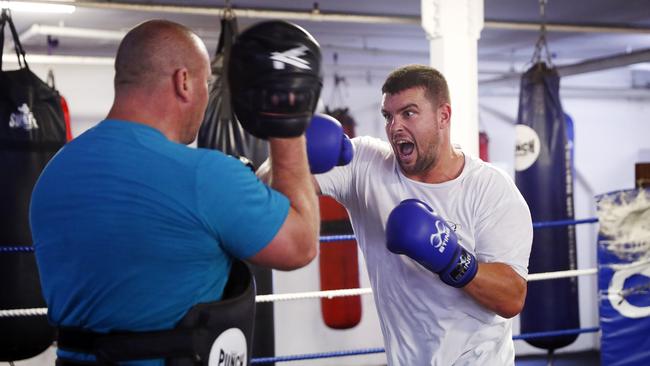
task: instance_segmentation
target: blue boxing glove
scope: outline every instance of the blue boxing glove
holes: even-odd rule
[[[341,124],[334,118],[328,115],[315,113],[305,133],[307,144],[307,153],[311,174],[317,174],[324,173],[330,170],[337,165],[346,165],[352,160],[353,154],[353,146],[348,136],[344,134]]]
[[[341,152],[339,156],[339,160],[337,164],[338,166],[342,166],[346,165],[351,162],[354,152],[352,143],[348,136],[344,133],[342,137],[342,141]]]
[[[403,201],[391,211],[386,224],[387,249],[396,254],[405,254],[433,272],[438,274],[443,282],[451,286],[459,288],[464,286],[474,278],[477,272],[478,264],[475,256],[467,251],[458,243],[458,239],[455,233],[444,219],[435,214],[427,204],[417,199],[408,199]]]

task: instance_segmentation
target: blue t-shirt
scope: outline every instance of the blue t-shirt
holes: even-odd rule
[[[126,330],[143,331],[173,328],[193,304],[220,300],[233,258],[246,259],[256,254],[272,240],[288,215],[289,203],[286,197],[260,182],[250,169],[234,158],[213,150],[191,148],[168,140],[160,131],[142,124],[116,120],[105,120],[64,146],[45,168],[34,189],[31,202],[30,219],[36,258],[50,321],[57,325],[80,327],[98,332]]]

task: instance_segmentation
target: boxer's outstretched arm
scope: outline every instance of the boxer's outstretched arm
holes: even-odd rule
[[[299,268],[308,264],[316,256],[319,233],[320,220],[317,197],[309,170],[307,160],[305,140],[304,136],[292,138],[269,138],[272,169],[267,172],[266,181],[270,176],[270,185],[276,190],[284,194],[290,201],[290,208],[287,218],[274,238],[265,248],[248,260],[255,264],[283,270],[289,270]]]
[[[511,318],[519,314],[523,308],[527,290],[527,281],[523,278],[508,265],[503,263],[479,263],[477,274],[472,281],[467,284],[463,289],[480,304],[505,318]]]
[[[310,174],[317,174],[324,173],[337,166],[341,166],[349,164],[353,158],[354,152],[353,146],[348,136],[344,134],[341,124],[333,117],[317,113],[313,116],[309,125],[305,133],[307,150],[307,160],[309,164]],[[272,180],[272,160],[270,157],[257,169],[256,174],[264,183],[271,184]],[[312,181],[317,194],[321,194],[320,188],[316,179],[312,177]]]

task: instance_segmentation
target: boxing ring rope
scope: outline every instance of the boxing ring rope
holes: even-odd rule
[[[551,221],[537,222],[532,224],[534,229],[564,226],[584,224],[591,223],[597,223],[599,219],[594,217],[590,218],[575,220],[563,220]],[[329,242],[351,240],[355,240],[355,235],[334,235],[332,236],[328,236],[320,237],[320,242]]]
[[[599,219],[594,217],[590,218],[575,220],[563,220],[551,221],[537,222],[532,224],[534,229],[541,228],[575,225],[590,223],[597,223]],[[350,240],[355,240],[355,235],[333,235],[331,236],[320,236],[319,241],[325,243],[330,242]],[[6,246],[4,247],[0,247],[0,253],[5,252],[33,252],[34,248],[31,246]]]
[[[261,303],[281,301],[290,301],[306,299],[343,297],[348,296],[367,295],[372,293],[372,288],[359,288],[355,289],[347,289],[281,294],[256,295],[256,303]],[[257,358],[251,359],[251,364],[264,364],[268,363],[339,357],[369,354],[386,352],[384,348],[366,348],[368,349],[349,350],[273,357]],[[597,268],[591,268],[531,274],[527,277],[529,282],[535,281],[592,275],[597,274]],[[589,327],[591,328],[572,329],[521,334],[513,336],[513,340],[519,340],[596,332],[600,331],[600,327]],[[32,308],[28,309],[22,309],[0,310],[0,318],[9,317],[42,316],[47,315],[47,308]],[[533,223],[533,228],[543,228],[593,223],[599,222],[597,218],[589,218],[578,220],[564,220]],[[7,247],[0,247],[0,253],[34,252],[34,248],[30,246],[11,246]],[[354,235],[336,235],[319,237],[321,242],[330,242],[348,240],[355,240]]]
[[[6,252],[5,253],[26,252],[33,252],[34,248],[31,246],[8,246],[4,247],[0,247],[0,253]]]
[[[385,352],[385,348],[369,348],[364,349],[316,353],[271,357],[255,358],[251,359],[251,364],[264,364],[278,362],[285,362],[314,359],[339,357],[379,353]],[[522,334],[513,336],[513,340],[521,340],[539,338],[587,333],[592,333],[597,332],[601,329],[598,327],[592,327],[588,328],[579,328],[556,331],[538,332]]]
[[[354,350],[340,351],[327,352],[307,354],[291,355],[285,356],[269,357],[255,358],[251,359],[251,364],[264,364],[278,362],[284,362],[304,360],[326,358],[340,357],[362,355],[367,354],[384,353],[386,349],[379,347],[381,348],[371,348]]]
[[[597,223],[599,218],[592,218],[583,219],[575,220],[562,220],[550,221],[536,222],[532,224],[534,229],[541,228],[556,227],[563,226],[576,225],[590,223]]]
[[[256,303],[262,303],[284,301],[290,301],[308,299],[324,298],[331,299],[337,297],[364,295],[372,294],[372,288],[359,288],[355,289],[345,289],[320,291],[280,294],[256,295]],[[530,274],[528,278],[528,282],[543,280],[565,278],[597,274],[597,268],[583,269]],[[38,316],[47,315],[47,308],[32,308],[29,309],[0,310],[0,318],[5,317]]]
[[[335,297],[341,297],[372,294],[372,288],[361,288],[357,289],[347,289],[307,292],[283,294],[256,295],[256,303],[284,301],[318,298],[326,298],[331,299]],[[597,268],[592,268],[588,269],[569,270],[531,274],[528,277],[528,282],[544,280],[574,277],[588,275],[593,275],[597,273]]]
[[[18,309],[4,310],[0,310],[0,318],[9,317],[13,317],[36,316],[43,316],[47,315],[47,308],[29,308],[27,309]]]

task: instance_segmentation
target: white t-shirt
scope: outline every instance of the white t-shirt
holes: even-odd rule
[[[385,224],[392,209],[406,198],[417,198],[427,203],[452,226],[464,248],[475,255],[479,262],[499,262],[509,264],[522,278],[527,278],[529,257],[532,241],[532,222],[528,206],[509,176],[495,167],[476,158],[465,155],[465,167],[458,178],[439,184],[426,184],[409,179],[403,175],[388,143],[372,137],[359,137],[352,140],[355,154],[351,163],[316,177],[323,194],[332,196],[347,208],[356,237],[365,259],[383,334],[389,365],[514,365],[514,346],[512,341],[511,322],[480,305],[462,290],[446,285],[434,274],[406,256],[393,254],[385,248]]]

